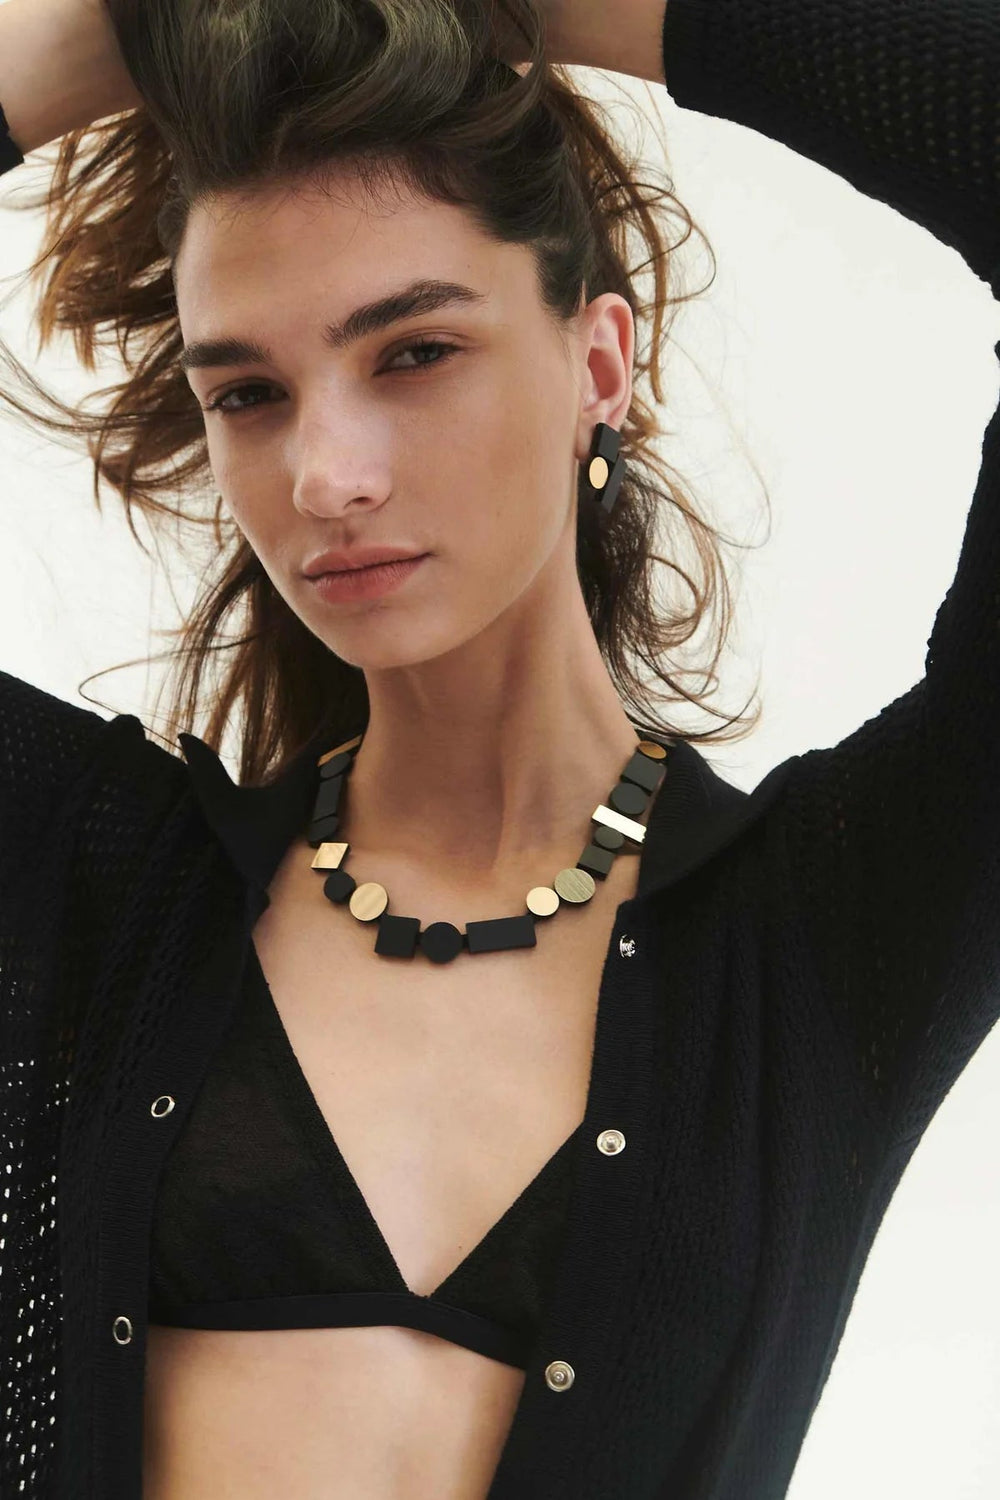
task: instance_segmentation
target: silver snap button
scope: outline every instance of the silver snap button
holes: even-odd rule
[[[126,1345],[131,1342],[133,1331],[133,1325],[128,1317],[121,1315],[114,1320],[113,1333],[116,1342],[122,1345]]]
[[[598,1149],[605,1154],[612,1155],[620,1153],[625,1147],[626,1142],[623,1133],[616,1129],[609,1129],[602,1132],[597,1139]]]
[[[560,1392],[569,1389],[575,1378],[575,1373],[572,1366],[563,1360],[554,1360],[545,1369],[545,1380],[550,1389]]]
[[[175,1108],[175,1101],[173,1097],[169,1095],[161,1095],[153,1103],[151,1107],[151,1113],[154,1118],[161,1118],[169,1114]]]
[[[619,949],[621,957],[631,958],[635,956],[636,952],[636,945],[635,940],[625,934],[620,938],[619,945]]]

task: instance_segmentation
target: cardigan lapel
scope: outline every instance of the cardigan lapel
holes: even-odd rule
[[[650,815],[637,893],[640,898],[666,888],[702,865],[756,822],[775,800],[800,756],[793,756],[773,768],[749,794],[723,779],[694,745],[679,739],[670,751],[667,774]]]
[[[197,736],[183,732],[178,737],[190,771],[191,787],[208,823],[238,871],[250,885],[267,888],[294,835],[307,829],[317,790],[317,760],[325,748],[318,737],[309,742],[276,780],[264,786],[244,786],[234,783],[218,754]]]

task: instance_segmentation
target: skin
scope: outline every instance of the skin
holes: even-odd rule
[[[604,664],[586,612],[575,565],[576,481],[599,420],[619,429],[629,408],[635,336],[631,308],[615,293],[583,301],[567,338],[542,308],[529,250],[490,241],[461,208],[416,198],[406,190],[376,205],[346,171],[325,194],[299,186],[200,203],[193,210],[173,273],[184,341],[229,335],[257,338],[275,354],[273,364],[190,370],[188,379],[201,404],[248,381],[266,385],[228,400],[237,415],[204,412],[211,467],[223,500],[289,608],[338,656],[364,670],[371,702],[370,724],[350,779],[340,838],[416,869],[446,869],[465,888],[485,891],[516,873],[534,885],[576,860],[589,832],[591,812],[613,787],[637,740]],[[300,572],[308,559],[326,547],[383,544],[432,554],[402,588],[375,601],[325,602]],[[488,293],[488,301],[411,317],[348,348],[333,351],[320,336],[325,324],[418,275],[464,282]],[[458,346],[451,358],[406,350],[416,334]]]

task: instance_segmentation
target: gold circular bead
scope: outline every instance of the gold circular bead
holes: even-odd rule
[[[596,884],[593,877],[585,870],[573,867],[560,871],[553,882],[553,886],[560,897],[565,901],[576,904],[580,904],[589,900],[595,894]]]
[[[610,471],[607,460],[598,455],[591,460],[588,471],[589,483],[598,490],[606,484]]]
[[[665,759],[667,753],[665,747],[653,742],[643,740],[638,743],[637,750],[652,759],[659,760]]]
[[[374,882],[367,882],[357,887],[351,896],[349,904],[352,913],[359,921],[370,921],[382,915],[387,908],[389,899],[384,887]]]
[[[537,917],[549,917],[559,908],[560,899],[555,890],[550,887],[540,886],[530,890],[526,897],[526,905],[529,911]]]

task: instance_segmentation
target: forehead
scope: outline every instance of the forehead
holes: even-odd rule
[[[374,197],[352,177],[339,177],[325,187],[284,185],[202,199],[192,207],[173,271],[178,301],[192,312],[225,297],[228,303],[241,285],[256,289],[290,286],[323,290],[341,283],[355,291],[362,286],[393,283],[418,274],[475,283],[485,290],[520,282],[527,257],[523,247],[498,243],[482,232],[469,213],[455,205],[425,199],[395,183]]]

